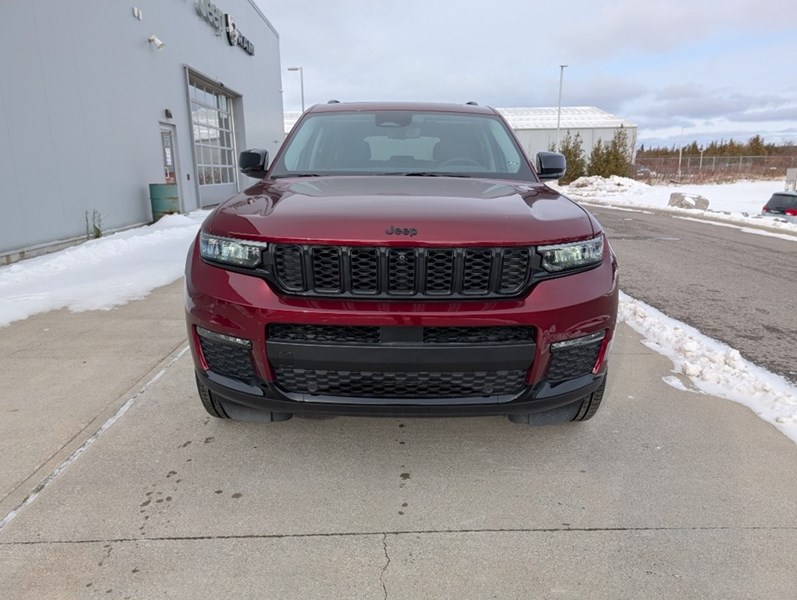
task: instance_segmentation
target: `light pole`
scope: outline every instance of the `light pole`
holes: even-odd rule
[[[559,86],[558,109],[557,115],[556,138],[556,148],[558,152],[560,149],[560,127],[561,119],[562,97],[563,79],[563,75],[564,69],[569,65],[560,65],[560,79]]]
[[[288,67],[287,71],[298,71],[300,75],[301,104],[302,108],[302,112],[304,112],[305,108],[304,92],[303,77],[303,66],[298,66],[296,67]]]
[[[684,129],[682,126],[679,151],[678,162],[678,171],[677,175],[680,180],[682,173],[682,169],[683,147],[683,141]]]

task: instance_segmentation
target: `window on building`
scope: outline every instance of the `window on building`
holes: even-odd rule
[[[232,120],[232,98],[217,88],[192,76],[189,80],[189,88],[198,182],[199,186],[236,183],[235,156],[235,149]]]

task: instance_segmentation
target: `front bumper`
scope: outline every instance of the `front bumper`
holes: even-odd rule
[[[576,403],[600,386],[605,376],[607,351],[614,330],[618,298],[616,264],[607,243],[603,264],[592,270],[538,283],[526,297],[506,300],[476,301],[381,301],[296,298],[277,295],[264,280],[208,265],[199,258],[196,244],[190,251],[186,274],[186,304],[189,339],[199,381],[227,406],[282,413],[304,413],[324,415],[443,416],[533,413]],[[463,397],[416,394],[405,397],[363,394],[309,393],[286,389],[281,375],[285,368],[341,372],[357,367],[368,374],[382,365],[391,373],[425,369],[433,375],[455,370],[466,372],[521,373],[519,386],[490,393],[491,387]],[[400,336],[384,346],[358,348],[287,344],[268,340],[268,329],[271,324],[372,327]],[[460,328],[465,327],[533,327],[533,340],[526,344],[503,346],[461,345],[445,348],[401,347],[401,334],[431,328]],[[250,341],[253,378],[234,378],[212,370],[203,354],[197,328]],[[552,344],[597,333],[604,332],[594,369],[569,379],[548,380]]]
[[[431,417],[454,417],[525,414],[541,412],[573,404],[573,413],[577,412],[583,398],[600,387],[606,376],[606,372],[557,383],[542,382],[506,403],[442,403],[437,399],[428,399],[424,402],[409,404],[386,404],[384,399],[372,399],[360,398],[356,403],[342,402],[338,397],[336,403],[327,399],[318,402],[293,400],[271,382],[263,382],[258,386],[250,386],[233,379],[208,372],[197,370],[197,376],[199,383],[210,389],[227,414],[232,417],[240,416],[244,420],[251,420],[252,409],[261,412],[331,416]]]

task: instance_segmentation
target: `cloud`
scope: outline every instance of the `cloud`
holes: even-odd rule
[[[483,3],[467,0],[429,2],[418,0],[389,4],[359,0],[267,2],[256,0],[279,32],[282,67],[303,65],[307,105],[333,98],[343,100],[475,101],[494,106],[556,106],[558,96],[560,64],[565,64],[563,105],[594,105],[638,124],[642,136],[645,129],[696,130],[712,131],[718,120],[759,128],[792,120],[797,81],[792,77],[797,40],[791,31],[797,19],[797,4],[792,0],[668,0],[603,0],[561,0],[552,11],[543,13],[539,4],[521,0],[505,0],[495,9],[485,10]],[[300,109],[298,74],[283,71],[284,109]]]
[[[703,85],[695,82],[684,82],[668,85],[660,89],[654,94],[654,98],[660,100],[680,100],[686,98],[702,97],[705,93],[705,89]]]
[[[648,92],[647,87],[643,84],[629,79],[611,76],[580,80],[568,85],[564,105],[577,105],[596,106],[609,112],[620,113],[625,105],[645,96]]]
[[[746,35],[765,35],[793,29],[793,18],[797,13],[793,0],[703,0],[699,2],[680,0],[665,2],[640,2],[636,0],[616,0],[611,2],[602,2],[596,10],[593,3],[571,2],[589,13],[589,18],[574,19],[556,30],[557,42],[567,48],[573,57],[583,60],[593,60],[616,56],[663,53],[684,46],[697,44],[716,34],[734,30],[744,31]]]
[[[788,107],[766,110],[748,110],[727,115],[728,121],[753,123],[766,122],[783,122],[794,123],[797,119],[797,106]]]

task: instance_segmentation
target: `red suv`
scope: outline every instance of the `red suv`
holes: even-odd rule
[[[278,422],[295,414],[311,416],[350,415],[415,416],[507,415],[514,422],[538,424],[589,419],[599,407],[606,384],[607,356],[616,321],[618,294],[616,260],[598,222],[585,209],[540,182],[562,176],[566,162],[561,154],[539,152],[535,171],[505,121],[494,109],[474,105],[333,103],[312,107],[302,116],[271,163],[263,149],[241,152],[240,171],[263,180],[222,204],[209,215],[189,252],[186,273],[187,321],[200,398],[206,410],[214,417]]]

